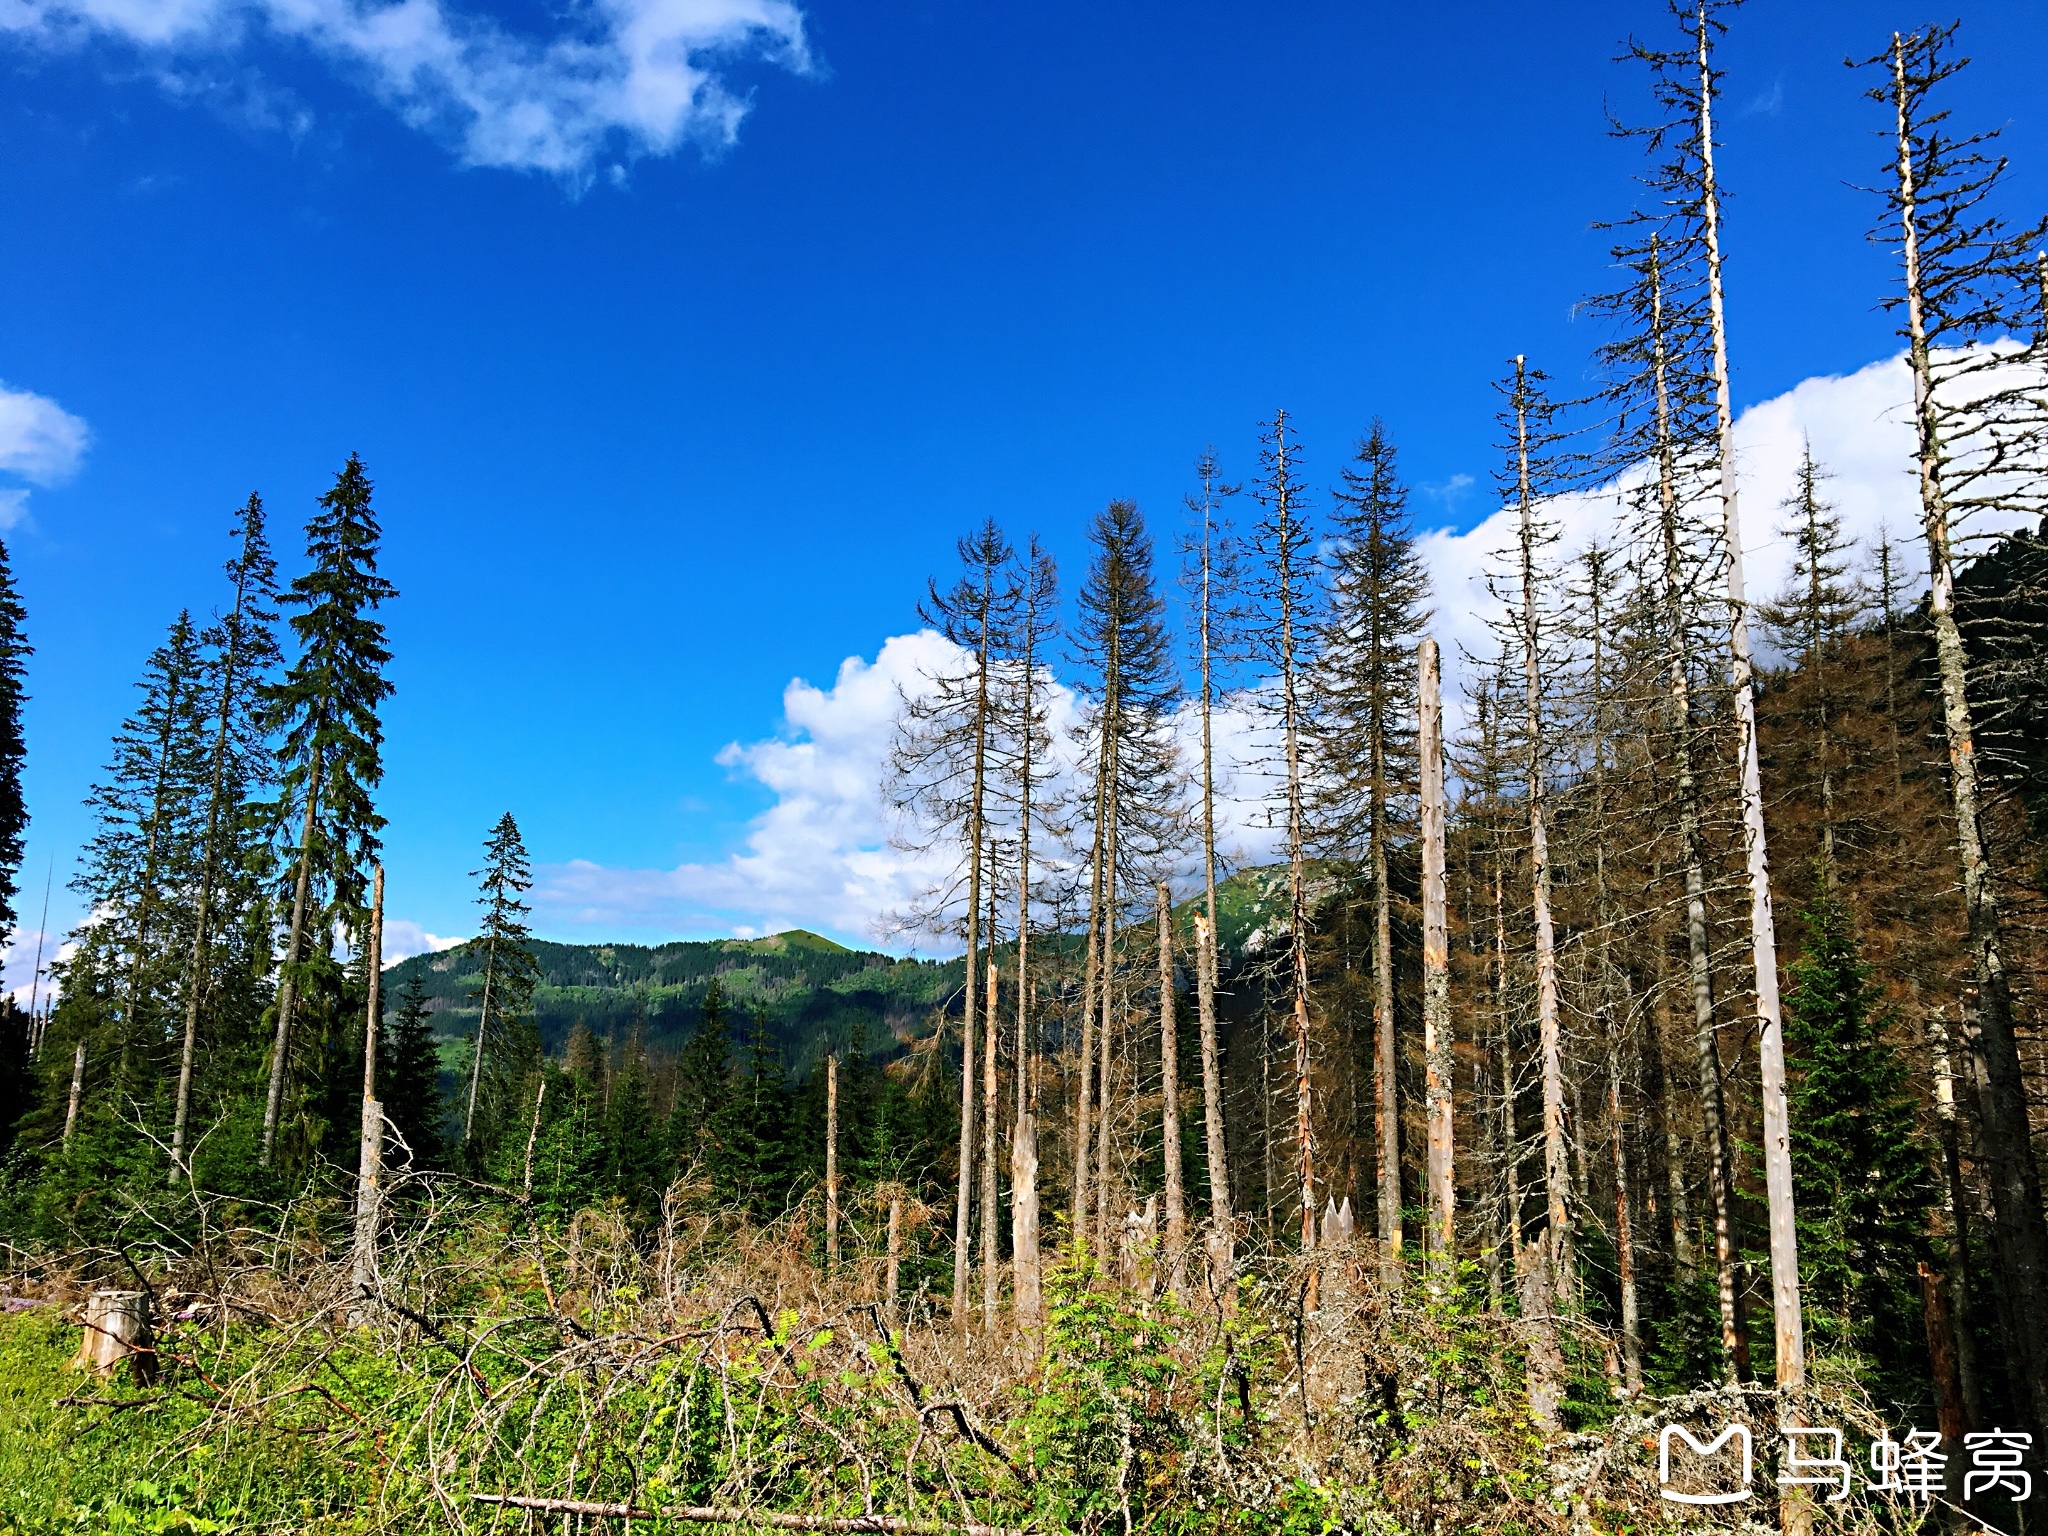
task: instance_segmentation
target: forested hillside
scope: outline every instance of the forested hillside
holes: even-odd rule
[[[646,1048],[673,1053],[701,1021],[704,997],[715,976],[729,1005],[746,1017],[765,1009],[777,1041],[794,1068],[805,1074],[825,1048],[845,1048],[857,1031],[877,1054],[928,1029],[929,1015],[959,989],[962,966],[851,950],[800,929],[754,940],[679,942],[662,945],[574,945],[532,940],[539,973],[529,1003],[544,1051],[558,1055],[579,1023],[599,1039],[624,1043],[637,1029]],[[444,952],[416,956],[388,970],[386,985],[397,992],[418,976],[437,1037],[452,1042],[470,1039],[481,1009],[480,986],[486,958],[479,946],[466,945]]]
[[[754,941],[579,948],[535,937],[530,856],[512,811],[485,830],[475,939],[384,969],[380,707],[390,690],[370,481],[352,458],[308,521],[306,570],[281,589],[255,498],[236,515],[228,618],[173,623],[110,754],[75,887],[91,903],[37,1008],[0,1018],[9,1145],[0,1194],[14,1320],[0,1330],[0,1529],[154,1528],[476,1530],[503,1519],[856,1532],[1585,1532],[1659,1527],[1674,1499],[1717,1530],[2021,1530],[2048,1432],[2048,315],[2048,221],[2013,207],[2002,159],[1948,126],[1962,66],[1952,25],[1875,38],[1865,73],[1885,151],[1873,198],[1912,395],[1919,530],[1858,542],[1810,445],[1781,505],[1751,506],[1737,470],[1714,117],[1727,6],[1674,4],[1628,53],[1642,180],[1618,186],[1592,366],[1507,355],[1497,382],[1495,551],[1479,654],[1446,656],[1433,583],[1396,444],[1381,421],[1316,461],[1284,408],[1242,442],[1242,484],[1205,451],[1170,523],[1119,497],[1092,515],[1073,593],[1040,538],[971,525],[916,614],[950,649],[898,697],[875,792],[934,880],[897,919],[945,963],[852,952],[800,930]],[[84,1307],[129,1374],[58,1398],[58,1366]],[[1797,553],[1779,591],[1751,590],[1745,529],[1770,517]],[[1700,1492],[1729,1462],[1668,1464],[1675,1430],[1740,1447],[1740,1489]],[[1233,871],[1221,830],[1234,808],[1263,817],[1276,853]],[[1220,731],[1251,740],[1260,800],[1233,808]],[[145,1458],[105,1471],[93,1438],[118,1416]]]

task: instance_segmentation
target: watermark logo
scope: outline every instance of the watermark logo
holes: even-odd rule
[[[1671,1502],[1700,1506],[1732,1505],[1751,1499],[1754,1472],[1751,1431],[1742,1424],[1723,1425],[1711,1439],[1702,1440],[1682,1425],[1664,1426],[1657,1442],[1660,1497]],[[1867,1489],[1926,1503],[1944,1494],[1950,1457],[1938,1432],[1909,1427],[1901,1441],[1882,1434],[1869,1448],[1869,1463],[1875,1477],[1863,1480]],[[1964,1502],[1997,1493],[2016,1502],[2030,1501],[2034,1475],[2024,1467],[2033,1444],[2032,1434],[1995,1428],[1962,1436],[1969,1463],[1961,1482]],[[1790,1426],[1780,1430],[1783,1442],[1777,1486],[1827,1488],[1826,1502],[1846,1501],[1856,1480],[1844,1450],[1843,1431],[1833,1426]],[[1672,1446],[1676,1440],[1701,1462],[1709,1462],[1733,1446],[1738,1474],[1729,1487],[1727,1457],[1716,1467],[1724,1486],[1702,1493],[1672,1487]]]

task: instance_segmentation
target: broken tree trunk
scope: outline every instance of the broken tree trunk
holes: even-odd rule
[[[1426,1079],[1425,1106],[1428,1134],[1429,1246],[1440,1285],[1449,1283],[1455,1273],[1455,1189],[1452,1025],[1449,1010],[1449,964],[1445,861],[1445,798],[1439,650],[1433,637],[1420,641],[1418,731],[1421,818],[1423,1014]]]
[[[366,956],[367,1000],[365,1019],[364,1072],[358,1174],[351,1272],[352,1288],[351,1321],[360,1324],[368,1320],[367,1296],[375,1290],[378,1227],[382,1209],[382,1148],[384,1115],[377,1095],[376,1072],[381,1019],[381,949],[385,874],[381,863],[374,868],[371,918]]]

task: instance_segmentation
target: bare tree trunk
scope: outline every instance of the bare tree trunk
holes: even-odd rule
[[[324,762],[316,745],[307,788],[291,924],[277,999],[277,1021],[262,1134],[260,1166],[271,1167],[289,1062],[294,994],[294,971],[300,955],[310,890],[312,841]]]
[[[1421,831],[1423,1011],[1427,1119],[1430,1243],[1440,1284],[1450,1284],[1456,1272],[1453,1053],[1452,1025],[1449,1008],[1449,964],[1445,861],[1445,799],[1439,651],[1433,637],[1420,641],[1418,731]]]
[[[74,1065],[69,1094],[62,1146],[67,1152],[71,1144],[81,1106],[83,1082],[86,1059],[86,1044],[82,1037],[77,1043],[74,1055]]]
[[[1526,785],[1542,1093],[1549,1280],[1555,1289],[1554,1311],[1568,1311],[1573,1290],[1570,1232],[1570,1173],[1566,1143],[1561,1029],[1546,815],[1547,785],[1542,763],[1541,672],[1540,638],[1535,589],[1534,501],[1530,475],[1524,358],[1516,357],[1517,456],[1526,756]]]
[[[1214,1292],[1227,1291],[1233,1266],[1234,1232],[1222,1095],[1222,1084],[1214,1002],[1216,971],[1214,920],[1199,912],[1196,917],[1196,961],[1203,1078],[1206,1162],[1210,1188],[1210,1229],[1206,1245],[1209,1264],[1209,1282]],[[1213,884],[1208,899],[1213,903]]]
[[[2048,1431],[2048,1325],[2038,1301],[2048,1290],[2048,1235],[2022,1069],[2013,1027],[2009,980],[2004,962],[2001,909],[1982,833],[1978,770],[1966,654],[1955,612],[1951,514],[1940,470],[1947,454],[1942,406],[1935,396],[1922,281],[1918,198],[1909,131],[1903,42],[1894,35],[1893,62],[1898,118],[1898,170],[1911,362],[1914,374],[1918,472],[1930,574],[1928,608],[1940,681],[1953,814],[1976,996],[1963,1018],[1966,1058],[1975,1087],[1993,1203],[1993,1247],[2013,1323],[2013,1378],[2024,1385],[2030,1425],[2037,1435]]]
[[[1031,992],[1029,961],[1031,842],[1031,808],[1035,673],[1029,622],[1023,661],[1023,714],[1017,931],[1016,1110],[1011,1143],[1011,1193],[1013,1304],[1020,1325],[1033,1337],[1042,1331],[1042,1293],[1039,1246],[1038,1162],[1035,1121],[1031,1112],[1029,1022]]]
[[[1926,1022],[1932,1056],[1935,1108],[1944,1169],[1945,1200],[1952,1238],[1951,1271],[1958,1277],[1952,1291],[1960,1389],[1968,1422],[1973,1426],[1986,1423],[1970,1319],[1970,1252],[1968,1195],[1962,1169],[1953,1076],[1946,1025],[1938,1009]]]
[[[1208,501],[1204,499],[1199,610],[1201,758],[1205,912],[1196,919],[1196,969],[1203,1080],[1206,1152],[1211,1198],[1209,1246],[1210,1286],[1220,1292],[1228,1290],[1234,1255],[1234,1224],[1231,1206],[1215,996],[1217,957],[1215,789],[1212,726],[1214,690],[1214,664],[1212,532]]]
[[[1181,1285],[1186,1235],[1186,1224],[1178,1097],[1178,1062],[1171,927],[1171,900],[1169,887],[1162,880],[1156,887],[1159,964],[1159,1001],[1162,1086],[1162,1122],[1164,1182],[1164,1249],[1170,1286],[1177,1294]]]
[[[479,1093],[491,998],[494,981],[496,935],[494,931],[487,944],[487,957],[484,985],[480,1000],[480,1011],[465,1115],[463,1139],[465,1146],[470,1141]]]
[[[825,1233],[827,1266],[836,1266],[838,1259],[838,1239],[840,1220],[838,1180],[838,1090],[837,1058],[836,1052],[826,1055]]]
[[[1686,666],[1689,648],[1684,576],[1677,531],[1677,450],[1671,425],[1667,346],[1663,320],[1661,268],[1654,239],[1652,243],[1652,333],[1655,369],[1660,520],[1666,636],[1670,651],[1669,705],[1673,729],[1695,1041],[1708,1178],[1712,1200],[1724,1375],[1732,1383],[1748,1374],[1748,1344],[1735,1269],[1732,1169],[1714,1017],[1714,999],[1706,905],[1699,788],[1693,760],[1694,718]],[[1683,1238],[1682,1209],[1676,1198],[1682,1189],[1673,1163],[1675,1246]]]
[[[996,887],[991,871],[990,958],[986,975],[985,1025],[982,1070],[983,1104],[982,1112],[981,1227],[982,1294],[984,1329],[993,1331],[999,1298],[999,1195],[997,1161],[997,1115],[999,1006],[999,973],[994,957]]]
[[[1719,237],[1719,211],[1711,114],[1713,87],[1705,0],[1701,0],[1698,28],[1700,177],[1715,380],[1719,468],[1730,623],[1731,685],[1736,726],[1749,905],[1753,994],[1761,1076],[1763,1143],[1773,1300],[1776,1380],[1781,1392],[1796,1393],[1805,1386],[1805,1363],[1780,998],[1744,578]],[[1811,1504],[1802,1488],[1790,1487],[1781,1498],[1781,1517],[1788,1533],[1810,1528]]]
[[[1378,1146],[1379,1222],[1382,1284],[1390,1290],[1399,1285],[1403,1244],[1397,1039],[1395,1030],[1391,917],[1384,804],[1374,806],[1371,864],[1374,893],[1374,962],[1375,1115]],[[1375,802],[1384,802],[1383,772],[1374,774],[1381,782],[1375,792]],[[1374,743],[1374,756],[1379,756],[1379,743]]]
[[[367,1298],[375,1288],[377,1268],[377,1233],[382,1210],[382,1150],[384,1115],[377,1095],[376,1072],[381,1019],[381,982],[384,873],[381,863],[374,869],[371,916],[366,954],[367,996],[365,1023],[364,1072],[359,1163],[352,1256],[353,1320],[360,1325],[368,1317]]]
[[[1500,1090],[1498,1116],[1503,1188],[1500,1196],[1506,1212],[1505,1228],[1510,1266],[1519,1277],[1521,1264],[1522,1202],[1519,1173],[1520,1151],[1516,1113],[1516,1086],[1507,1005],[1508,985],[1503,858],[1496,850],[1493,889],[1495,1009]]]
[[[972,781],[966,835],[968,850],[967,936],[964,982],[961,1118],[955,1219],[952,1315],[956,1330],[965,1334],[969,1321],[968,1299],[972,1258],[970,1243],[970,1208],[974,1171],[974,1038],[978,1022],[977,987],[980,959],[981,881],[984,852],[987,749],[991,714],[989,693],[993,604],[992,577],[985,572],[981,597],[980,634],[976,657],[976,693]]]
[[[1279,651],[1285,752],[1293,993],[1295,1127],[1301,1250],[1306,1253],[1315,1247],[1316,1219],[1308,934],[1309,920],[1305,883],[1305,839],[1295,632],[1296,576],[1291,567],[1289,524],[1294,510],[1283,491],[1277,510],[1282,529],[1274,544],[1281,563],[1277,584],[1280,595]],[[1284,413],[1276,412],[1274,437],[1278,485],[1288,484],[1288,448]]]
[[[886,1256],[886,1310],[892,1324],[898,1321],[899,1309],[898,1305],[902,1252],[902,1197],[900,1192],[892,1192],[889,1203]]]
[[[1105,838],[1102,962],[1099,980],[1100,1016],[1097,1027],[1099,1113],[1096,1122],[1096,1248],[1106,1263],[1115,1250],[1113,1196],[1110,1176],[1113,1020],[1116,1001],[1116,944],[1119,789],[1118,767],[1112,754],[1111,775],[1105,797],[1107,820]],[[1109,716],[1120,724],[1119,716]]]
[[[201,1001],[206,985],[212,893],[217,874],[219,825],[224,795],[226,755],[236,683],[240,626],[245,600],[245,584],[238,579],[236,603],[226,630],[228,637],[212,759],[210,793],[199,888],[195,904],[194,935],[186,992],[184,1025],[170,1159],[173,1178],[184,1168]]]

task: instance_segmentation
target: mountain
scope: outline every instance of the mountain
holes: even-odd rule
[[[883,1054],[927,1030],[935,1010],[960,1007],[964,962],[906,959],[850,948],[798,928],[755,940],[691,941],[658,945],[533,943],[542,978],[533,999],[544,1049],[557,1056],[578,1020],[599,1037],[623,1040],[639,1022],[648,1045],[668,1051],[680,1046],[700,1021],[703,998],[715,975],[734,1011],[736,1036],[756,1010],[765,1010],[791,1069],[803,1076],[828,1042],[843,1046],[858,1027],[872,1053]],[[480,948],[467,944],[451,950],[414,956],[386,971],[386,995],[392,998],[413,974],[422,977],[437,1031],[443,1041],[466,1041],[474,1031],[485,956]],[[1218,885],[1218,924],[1226,968],[1236,956],[1256,954],[1284,928],[1288,909],[1286,868],[1240,870]],[[1033,936],[1042,956],[1070,946],[1078,964],[1078,937]],[[1200,896],[1175,907],[1176,927],[1187,943]],[[1011,964],[1015,951],[1006,943],[998,949],[998,963]]]
[[[545,1049],[556,1055],[579,1020],[600,1038],[624,1038],[638,1022],[650,1047],[675,1048],[696,1028],[709,982],[716,976],[735,1015],[736,1034],[755,1011],[764,1009],[792,1067],[802,1074],[827,1042],[844,1044],[858,1028],[874,1052],[910,1037],[962,985],[963,963],[910,959],[850,949],[802,929],[753,940],[695,941],[658,945],[533,943],[542,976],[532,1004]],[[456,949],[412,957],[386,972],[387,995],[394,995],[413,974],[422,977],[438,1033],[445,1039],[467,1039],[475,1029],[485,956],[479,946],[468,943]]]

